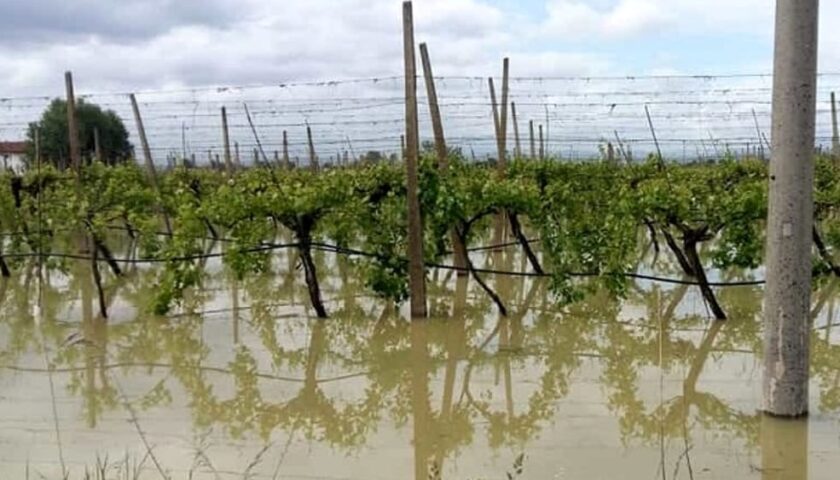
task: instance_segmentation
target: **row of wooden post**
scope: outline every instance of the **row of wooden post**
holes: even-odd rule
[[[76,112],[75,88],[72,73],[68,71],[65,75],[66,99],[68,127],[68,140],[70,152],[71,165],[77,176],[77,185],[81,188],[81,176],[82,162],[81,147]],[[129,97],[137,127],[145,163],[150,183],[160,193],[160,187],[155,166],[152,158],[151,151],[146,135],[140,111],[134,94],[130,94]],[[103,160],[98,129],[94,129],[95,154],[98,162]],[[167,233],[172,234],[171,224],[167,213],[160,207]]]
[[[404,44],[406,133],[401,138],[401,154],[405,161],[407,178],[408,240],[410,309],[412,319],[421,319],[427,316],[425,277],[425,267],[423,257],[423,232],[418,190],[419,148],[418,104],[417,99],[417,72],[415,51],[412,2],[403,2],[403,26]],[[497,165],[499,177],[504,176],[507,168],[507,149],[508,105],[512,116],[515,141],[515,157],[520,159],[523,155],[515,103],[509,101],[509,58],[504,58],[500,108],[497,101],[493,78],[488,79],[497,148]],[[438,168],[444,172],[448,167],[448,151],[428,48],[425,43],[420,43],[420,50],[434,139]],[[454,265],[459,276],[466,275],[468,262],[466,246],[457,232],[453,231],[451,235],[454,253]],[[544,159],[546,154],[543,126],[539,124],[539,156],[537,156],[534,122],[529,120],[530,157]],[[496,244],[502,243],[506,226],[506,215],[503,211],[497,218]]]
[[[808,372],[810,324],[809,320],[811,273],[811,233],[813,226],[813,171],[814,125],[816,106],[818,0],[777,0],[772,145],[771,151],[770,202],[768,225],[764,387],[765,411],[790,418],[808,413]],[[407,173],[408,245],[411,316],[414,320],[427,316],[423,243],[423,228],[419,195],[419,139],[416,66],[412,3],[406,0],[403,4],[406,130],[403,149]],[[500,113],[492,78],[489,82],[498,152],[499,175],[504,174],[506,155],[509,61],[505,58]],[[439,166],[444,169],[448,166],[445,138],[427,48],[423,44],[422,52]],[[71,72],[65,74],[70,156],[81,189],[82,161],[78,130],[74,87]],[[130,98],[151,185],[159,190],[158,178],[136,99],[133,93]],[[840,154],[840,129],[838,125],[836,99],[832,93],[832,150],[834,155]],[[222,108],[225,148],[225,164],[232,170],[226,111]],[[307,125],[310,161],[313,168],[318,169],[318,160],[312,139],[311,128]],[[246,104],[246,113],[263,160],[267,160]],[[516,154],[521,155],[515,105],[511,105],[516,135]],[[535,156],[534,123],[530,122],[531,157]],[[539,127],[540,159],[545,157],[542,125]],[[168,215],[161,209],[167,230],[172,233]],[[95,264],[97,250],[91,241],[92,256]],[[757,125],[759,145],[763,145],[760,130]],[[97,157],[101,158],[101,148],[97,148]]]

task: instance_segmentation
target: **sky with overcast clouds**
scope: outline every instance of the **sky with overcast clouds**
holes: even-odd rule
[[[0,7],[4,25],[0,32],[0,58],[5,71],[0,78],[0,97],[61,91],[63,70],[72,68],[82,90],[91,90],[278,82],[398,74],[401,68],[400,0],[2,0]],[[414,0],[418,41],[428,41],[439,74],[484,75],[497,71],[500,57],[511,55],[514,75],[595,75],[604,74],[766,72],[770,70],[774,0]],[[821,70],[840,69],[840,33],[825,26],[822,41]],[[823,2],[823,25],[840,14],[840,2]]]
[[[315,125],[322,143],[341,150],[352,136],[358,149],[397,146],[401,128],[401,82],[314,88],[277,88],[286,83],[401,75],[402,69],[401,0],[0,0],[0,65],[0,97],[40,96],[33,104],[26,98],[0,101],[0,139],[19,139],[27,122],[36,120],[49,97],[64,95],[63,71],[73,70],[78,93],[142,91],[141,103],[155,148],[165,151],[181,150],[183,134],[197,151],[218,147],[218,106],[232,107],[235,140],[250,149],[253,138],[240,110],[247,99],[268,145],[276,147],[283,130],[288,129],[298,152],[306,147],[300,135],[304,121]],[[502,57],[510,56],[513,77],[700,75],[771,72],[775,0],[413,0],[417,42],[428,42],[436,75],[482,77],[500,74]],[[710,137],[744,143],[754,140],[756,119],[763,130],[769,128],[769,77],[719,80],[593,82],[517,84],[512,87],[513,99],[521,103],[521,117],[554,124],[551,148],[592,152],[618,129],[627,138],[637,138],[642,152],[652,149],[643,109],[649,103],[670,152],[701,151]],[[494,143],[488,125],[485,82],[440,83],[448,131],[460,145],[492,153]],[[840,18],[839,1],[822,1],[820,71],[840,72],[840,29],[829,27],[829,19]],[[825,102],[831,89],[840,89],[840,75],[821,79],[819,133],[826,132]],[[131,117],[125,97],[92,96],[88,99],[118,111],[125,119]],[[171,95],[196,86],[272,85],[268,90],[232,89]],[[387,103],[374,109],[351,103],[359,95]],[[475,103],[458,106],[458,98]]]

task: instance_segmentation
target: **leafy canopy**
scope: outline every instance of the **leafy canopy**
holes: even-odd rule
[[[114,111],[104,110],[97,105],[78,100],[76,107],[76,114],[82,158],[88,163],[95,157],[95,128],[99,131],[103,161],[111,166],[129,160],[133,153],[133,147],[129,141],[128,131],[120,118]],[[36,133],[40,128],[40,148],[43,161],[62,168],[70,165],[70,154],[68,130],[67,105],[66,100],[54,99],[43,113],[39,123],[30,124],[27,134],[27,160],[31,166],[34,162]]]

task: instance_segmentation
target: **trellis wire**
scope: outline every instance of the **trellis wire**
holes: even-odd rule
[[[728,75],[687,75],[572,77],[511,77],[511,100],[517,103],[520,124],[550,122],[552,135],[546,148],[552,156],[573,159],[598,157],[607,142],[615,142],[614,131],[639,159],[655,149],[643,112],[647,105],[655,122],[665,157],[680,160],[719,158],[727,152],[737,156],[759,150],[762,140],[757,132],[769,134],[771,76],[764,74],[736,74]],[[135,91],[143,112],[150,144],[157,163],[195,157],[200,164],[222,151],[220,108],[226,105],[230,118],[231,142],[238,142],[247,154],[241,159],[247,164],[256,145],[242,106],[247,103],[268,157],[281,147],[283,130],[288,133],[291,158],[298,157],[307,163],[305,125],[311,125],[318,149],[330,153],[321,161],[326,164],[346,147],[348,137],[358,152],[378,151],[388,155],[399,153],[402,128],[402,76],[387,76],[362,79]],[[484,76],[439,76],[436,81],[447,138],[467,155],[485,158],[495,155],[495,138]],[[21,140],[29,123],[37,121],[51,96],[0,98],[0,140]],[[818,135],[820,145],[829,145],[831,137],[829,93],[840,88],[840,73],[825,73],[820,77]],[[113,110],[125,120],[134,141],[134,132],[127,92],[85,92],[81,84],[79,98]],[[428,111],[420,108],[421,136],[424,141],[432,140]]]

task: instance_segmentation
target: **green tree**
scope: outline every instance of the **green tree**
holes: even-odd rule
[[[95,156],[94,130],[98,128],[103,160],[110,165],[121,163],[129,159],[133,154],[133,147],[128,139],[128,132],[121,119],[113,110],[103,110],[100,106],[79,100],[76,107],[76,113],[81,151],[84,162],[89,163]],[[34,147],[36,130],[40,127],[40,144],[42,159],[63,169],[70,165],[70,155],[67,118],[67,102],[56,98],[44,112],[39,123],[30,124],[27,134],[27,158],[31,166],[35,151]]]

